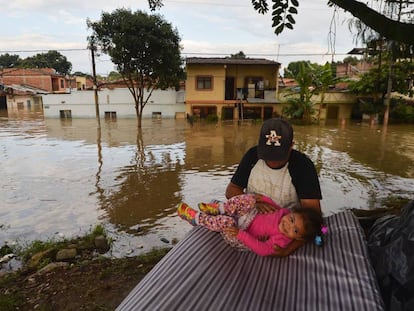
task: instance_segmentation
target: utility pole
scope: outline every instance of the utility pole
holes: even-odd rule
[[[96,75],[95,56],[95,48],[94,44],[91,44],[90,48],[91,48],[92,67],[93,73],[93,83],[94,95],[95,103],[96,117],[98,124],[98,128],[100,128],[100,115],[99,108],[98,93],[97,80]]]

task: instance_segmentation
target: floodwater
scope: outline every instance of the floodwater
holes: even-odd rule
[[[98,224],[103,224],[114,242],[111,256],[119,257],[139,254],[153,247],[164,246],[182,238],[191,227],[176,216],[176,206],[181,200],[195,206],[197,202],[224,198],[224,190],[244,152],[257,141],[260,125],[251,122],[210,124],[196,123],[192,126],[184,120],[156,119],[143,120],[142,130],[138,132],[135,119],[120,119],[110,122],[102,120],[100,130],[95,119],[44,119],[41,113],[37,113],[9,116],[3,112],[0,119],[0,244],[76,236],[87,232]],[[370,126],[366,124],[348,124],[344,126],[335,124],[322,126],[295,126],[295,147],[306,153],[314,162],[319,173],[323,197],[322,206],[324,214],[328,215],[347,208],[377,208],[382,199],[391,195],[412,198],[414,186],[414,125],[390,125],[385,132],[381,126]]]

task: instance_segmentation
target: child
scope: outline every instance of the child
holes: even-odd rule
[[[302,208],[286,209],[279,206],[269,198],[264,196],[252,194],[243,194],[231,198],[225,202],[215,203],[199,203],[200,212],[193,209],[185,203],[180,204],[177,211],[179,216],[193,225],[198,225],[203,226],[212,231],[221,232],[225,240],[230,244],[244,250],[249,249],[261,256],[273,255],[275,245],[282,248],[286,247],[292,240],[312,240],[320,233],[323,220],[321,214],[310,208]],[[269,204],[276,208],[275,212],[264,214],[257,213],[255,206],[257,201]]]

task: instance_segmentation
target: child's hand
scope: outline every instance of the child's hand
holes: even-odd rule
[[[232,237],[237,237],[238,233],[239,233],[239,229],[237,227],[233,226],[229,227],[227,227],[223,229],[223,232]]]

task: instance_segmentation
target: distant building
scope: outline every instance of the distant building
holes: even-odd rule
[[[75,90],[68,94],[51,94],[43,95],[42,99],[44,110],[44,116],[47,118],[96,118],[95,92],[92,90],[79,91]],[[100,118],[105,119],[113,120],[117,118],[136,118],[136,112],[133,98],[128,88],[106,88],[103,84],[98,91],[98,106]],[[148,102],[143,111],[143,118],[185,118],[184,91],[178,91],[171,88],[166,90],[154,90]]]
[[[366,73],[375,66],[372,63],[368,62],[362,60],[356,64],[347,63],[337,64],[336,67],[336,76],[340,78],[345,77],[347,77],[351,79],[358,77]]]
[[[67,93],[72,88],[76,85],[70,85],[67,78],[63,75],[57,74],[55,70],[51,68],[43,68],[39,69],[35,68],[8,68],[0,70],[0,82],[5,85],[22,85],[39,89],[43,90],[49,93]]]
[[[42,103],[42,94],[46,94],[47,92],[41,89],[38,89],[34,87],[15,84],[10,85],[0,85],[0,109],[7,110],[9,115],[12,114],[19,114],[28,112],[42,112],[43,108]]]
[[[77,76],[75,77],[76,89],[79,90],[89,90],[93,89],[93,83],[92,79],[86,76]]]
[[[277,92],[280,63],[271,60],[250,58],[241,59],[231,58],[194,58],[186,58],[186,71],[187,75],[186,86],[186,113],[192,117],[197,118],[205,118],[210,115],[215,116],[223,120],[229,119],[234,120],[251,118],[255,119],[268,118],[280,111],[280,105],[277,99]]]

